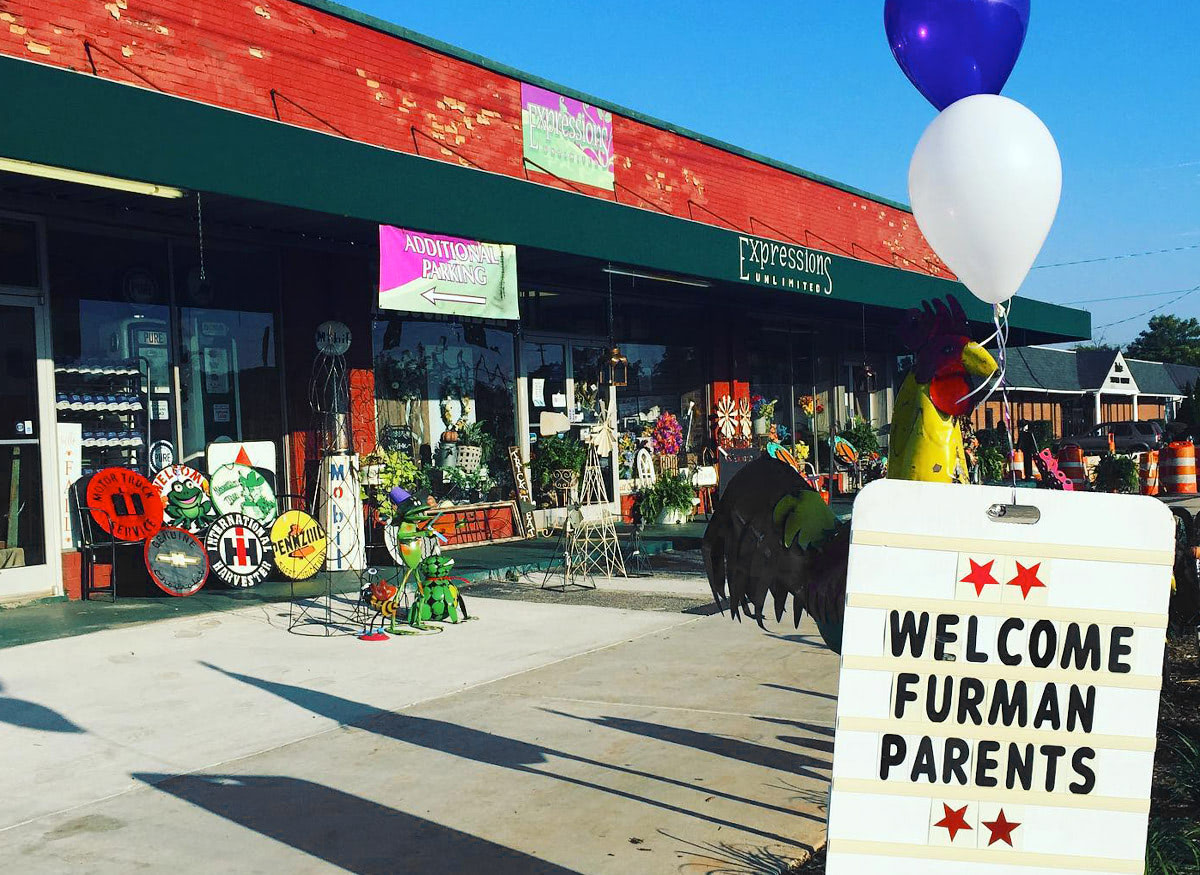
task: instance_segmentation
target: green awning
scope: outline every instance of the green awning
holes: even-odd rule
[[[912,307],[924,299],[956,292],[972,318],[987,322],[990,312],[956,282],[812,250],[504,176],[398,152],[230,110],[19,59],[0,57],[0,78],[11,96],[0,131],[0,156],[467,237],[536,247],[653,270],[778,289],[781,293],[894,308]],[[1090,313],[1018,297],[1012,308],[1012,326],[1036,333],[1041,341],[1089,339]]]

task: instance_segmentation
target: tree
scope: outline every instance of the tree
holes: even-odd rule
[[[1126,355],[1130,357],[1172,363],[1200,366],[1200,322],[1195,318],[1182,319],[1172,315],[1159,315],[1151,318],[1147,327],[1127,346]]]
[[[1073,347],[1073,351],[1116,351],[1121,348],[1115,344],[1101,343],[1080,343]]]

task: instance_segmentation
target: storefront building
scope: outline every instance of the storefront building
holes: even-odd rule
[[[0,302],[7,325],[3,392],[11,412],[0,445],[0,487],[9,497],[0,565],[0,599],[77,590],[78,559],[67,494],[78,477],[112,464],[153,470],[166,456],[201,468],[213,442],[269,442],[281,491],[310,495],[315,464],[314,333],[328,319],[349,325],[353,339],[347,358],[355,451],[403,451],[443,479],[464,478],[442,462],[461,430],[483,443],[483,471],[453,485],[477,499],[511,497],[510,445],[536,465],[546,439],[545,414],[562,414],[568,435],[615,423],[603,460],[612,505],[635,477],[629,450],[669,412],[679,421],[678,461],[701,463],[722,444],[721,415],[757,394],[777,401],[776,421],[791,438],[816,446],[853,416],[886,427],[903,352],[891,331],[903,309],[954,292],[982,327],[989,317],[929,250],[905,207],[487,61],[322,0],[232,3],[218,12],[196,0],[95,3],[6,3],[0,35],[0,73],[15,99],[0,130]],[[1012,311],[1014,342],[1032,344],[1089,337],[1087,313],[1018,298]],[[380,265],[388,244],[413,253],[416,274]],[[421,281],[432,278],[480,288],[449,293]],[[621,380],[609,373],[613,347],[628,363]]]

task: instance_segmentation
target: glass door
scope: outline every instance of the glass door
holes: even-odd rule
[[[601,380],[605,350],[603,341],[592,339],[579,340],[558,336],[526,334],[522,340],[521,361],[521,392],[523,449],[527,460],[537,454],[537,442],[542,438],[540,426],[543,414],[560,414],[565,427],[560,433],[580,438],[598,426],[602,407],[612,423],[615,416],[616,397],[612,387]],[[601,462],[608,501],[615,507],[617,499],[616,466],[616,442],[614,438],[610,452],[601,452]]]
[[[54,441],[47,441],[43,430],[54,421],[47,411],[52,365],[46,353],[42,307],[37,298],[0,294],[0,323],[6,327],[0,335],[0,599],[53,590],[59,573],[47,563],[48,545],[54,542],[58,528],[57,516],[45,508],[59,508],[59,500],[47,501],[45,484],[58,482],[52,472],[47,479],[47,466]]]

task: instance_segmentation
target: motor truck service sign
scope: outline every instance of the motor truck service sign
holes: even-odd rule
[[[549,173],[560,178],[608,190],[614,190],[613,114],[605,110],[526,83],[521,83],[523,154],[528,171]]]
[[[1143,869],[1175,528],[1169,510],[1152,498],[1045,491],[1019,498],[1041,516],[1029,525],[999,521],[995,509],[1013,501],[1012,489],[882,480],[870,485],[856,499],[853,516],[828,833],[828,875],[1071,872],[1141,873]]]
[[[489,243],[380,225],[380,264],[379,309],[518,320],[519,314],[515,245]]]

